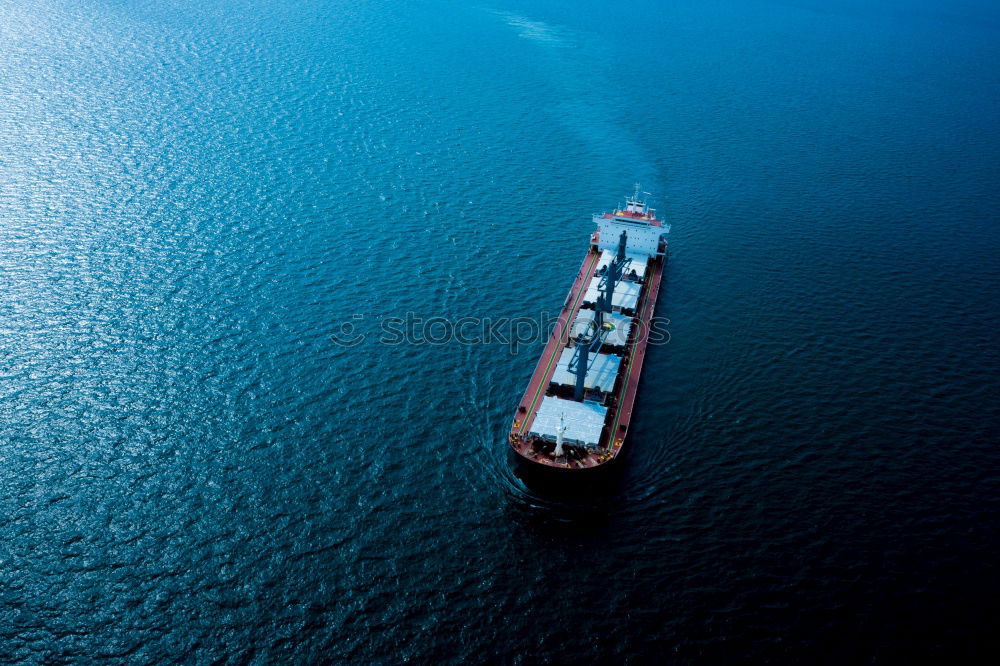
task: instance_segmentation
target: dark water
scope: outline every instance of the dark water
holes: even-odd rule
[[[601,2],[586,0],[362,2],[121,2],[29,0],[0,4],[0,662],[55,663],[109,658],[130,662],[456,662],[895,663],[929,655],[943,663],[978,662],[997,651],[1000,502],[1000,315],[1000,10],[989,2]],[[640,180],[673,225],[671,258],[657,311],[670,319],[671,341],[648,352],[628,454],[613,474],[584,488],[526,487],[505,455],[505,430],[542,345],[380,344],[377,333],[384,317],[531,317],[560,306],[586,246],[590,213],[608,208]],[[333,342],[345,320],[369,337],[353,348]]]

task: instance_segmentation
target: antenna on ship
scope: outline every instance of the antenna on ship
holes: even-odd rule
[[[556,429],[556,445],[553,453],[554,457],[559,457],[563,455],[563,437],[567,428],[564,421],[564,413],[560,413],[560,420],[559,425]]]
[[[638,181],[634,185],[634,190],[632,199],[626,198],[626,205],[624,210],[628,213],[645,214],[646,210],[646,203],[640,200],[641,185]]]

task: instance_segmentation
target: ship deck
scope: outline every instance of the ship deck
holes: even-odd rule
[[[568,343],[571,326],[579,311],[588,287],[601,258],[601,253],[591,249],[585,257],[554,328],[519,405],[511,431],[510,445],[523,458],[548,467],[574,469],[597,467],[615,458],[621,450],[629,425],[647,345],[651,321],[662,278],[664,259],[650,259],[646,273],[648,277],[636,308],[638,324],[634,338],[621,362],[623,379],[616,388],[613,406],[607,410],[614,415],[597,448],[578,449],[577,457],[563,456],[558,458],[539,452],[533,444],[524,437],[529,432],[557,366],[562,351]]]

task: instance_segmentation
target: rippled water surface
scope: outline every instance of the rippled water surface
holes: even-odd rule
[[[662,2],[585,0],[174,2],[2,0],[0,21],[0,662],[55,663],[106,658],[132,662],[514,662],[789,662],[894,663],[920,655],[967,663],[996,650],[1000,500],[1000,315],[1000,67],[1000,11],[990,2]],[[518,476],[505,450],[506,429],[542,345],[387,345],[378,340],[386,317],[534,316],[559,309],[586,246],[590,213],[610,208],[637,179],[673,224],[671,257],[657,312],[670,319],[671,340],[648,352],[627,455],[606,478],[569,488]],[[346,322],[366,338],[352,348],[335,343]]]

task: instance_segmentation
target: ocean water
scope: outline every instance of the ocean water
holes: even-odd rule
[[[248,663],[897,663],[921,657],[972,664],[997,654],[1000,536],[1000,8],[987,1],[486,0],[473,2],[3,0],[0,4],[0,663]],[[669,319],[670,342],[649,350],[626,455],[610,474],[572,487],[525,477],[506,454],[505,432],[543,344],[388,343],[380,333],[390,319],[535,317],[559,309],[585,250],[593,213],[609,209],[639,180],[674,230],[658,314]]]

